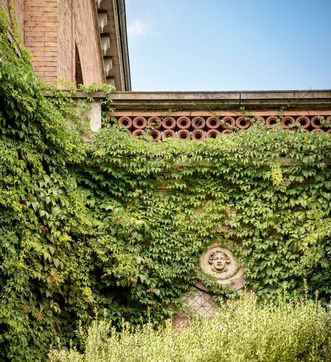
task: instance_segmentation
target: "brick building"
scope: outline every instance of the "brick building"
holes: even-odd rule
[[[94,82],[106,82],[115,86],[118,91],[127,91],[131,90],[130,72],[126,29],[125,0],[0,0],[0,7],[8,13],[12,28],[18,26],[23,42],[33,55],[33,65],[36,72],[43,80],[50,82],[58,78],[63,78],[78,84],[88,84]]]
[[[217,137],[222,134],[250,127],[251,121],[246,117],[257,119],[268,127],[276,123],[281,123],[286,130],[299,124],[309,132],[331,132],[331,90],[259,91],[249,92],[131,92],[131,87],[125,12],[125,0],[0,0],[0,6],[7,11],[12,27],[17,23],[23,40],[26,46],[33,54],[33,64],[36,71],[45,81],[52,81],[58,77],[67,79],[77,84],[87,84],[96,81],[114,84],[118,92],[112,93],[111,97],[116,111],[111,115],[134,136],[149,133],[156,140],[172,137],[200,140]],[[96,101],[91,118],[91,129],[97,131],[101,126],[101,105]],[[105,94],[100,93],[97,97],[104,98]],[[279,117],[280,109],[282,114],[281,121]]]

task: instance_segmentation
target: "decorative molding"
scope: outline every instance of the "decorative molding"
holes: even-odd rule
[[[128,47],[126,21],[125,6],[125,0],[95,0],[95,10],[100,41],[100,46],[103,59],[103,65],[105,81],[109,84],[116,86],[119,91],[131,91],[131,81],[129,55]],[[112,57],[112,67],[108,66],[109,62],[108,57]]]
[[[100,33],[103,33],[103,31],[108,22],[108,19],[107,12],[98,12],[98,24]]]
[[[239,268],[231,251],[225,248],[221,247],[219,243],[215,243],[209,247],[209,248],[200,258],[200,266],[203,272],[212,276],[216,278],[217,282],[222,285],[230,285],[236,289],[242,289],[244,282],[244,273],[243,268]]]
[[[265,111],[247,112],[244,117],[241,112],[212,111],[197,111],[189,113],[185,112],[171,112],[167,113],[153,112],[127,112],[123,111],[112,114],[118,124],[120,124],[127,129],[129,134],[137,134],[136,130],[149,134],[155,139],[162,139],[170,137],[175,137],[183,139],[202,140],[206,138],[215,138],[225,134],[232,133],[239,129],[247,129],[253,124],[257,122],[264,125],[268,128],[276,124],[280,124],[285,129],[289,131],[293,128],[301,127],[307,131],[314,132],[327,132],[331,134],[331,111],[312,112],[298,111],[294,112],[288,111],[281,113],[274,111]]]

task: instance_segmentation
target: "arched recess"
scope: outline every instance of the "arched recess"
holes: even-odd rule
[[[75,46],[75,82],[76,86],[77,86],[84,83],[83,78],[81,63],[80,58],[79,51],[76,43]]]

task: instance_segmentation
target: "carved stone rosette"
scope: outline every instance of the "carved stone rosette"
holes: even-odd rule
[[[233,255],[228,249],[221,247],[219,243],[214,243],[216,244],[211,245],[207,251],[200,257],[200,264],[202,271],[210,275],[214,276],[217,280],[219,284],[226,285],[230,285],[236,289],[242,289],[244,282],[244,272],[243,268],[238,268],[237,264]]]

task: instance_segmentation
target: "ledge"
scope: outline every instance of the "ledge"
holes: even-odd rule
[[[331,110],[331,90],[292,90],[290,91],[235,91],[213,92],[116,92],[110,95],[116,111],[133,110],[158,110],[162,111],[169,110],[177,111],[182,110],[188,110],[192,111],[199,110],[226,110],[239,111],[243,109],[247,110],[274,109],[278,110],[282,109],[287,110]]]

